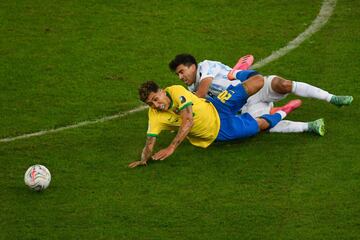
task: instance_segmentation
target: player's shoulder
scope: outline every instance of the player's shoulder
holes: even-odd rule
[[[182,85],[172,85],[167,91],[167,93],[174,103],[180,104],[180,105],[188,101],[194,97],[196,95],[194,95]]]
[[[216,64],[215,65],[221,64],[220,65],[224,64],[222,62],[213,60],[208,60],[206,59],[204,60],[198,63],[200,64],[198,65],[203,64],[214,64],[212,65]]]
[[[225,68],[228,66],[223,63],[218,61],[210,60],[205,60],[201,62],[198,65],[200,69],[206,69],[221,68]]]
[[[199,66],[208,65],[214,64],[218,62],[211,60],[206,60],[206,59],[198,63]]]
[[[160,112],[155,109],[150,107],[149,106],[148,113],[148,118],[151,119],[155,119],[159,113]]]
[[[164,89],[168,92],[173,92],[184,91],[188,91],[184,86],[180,85],[174,85],[170,86]]]

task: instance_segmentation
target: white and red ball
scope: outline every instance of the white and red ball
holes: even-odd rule
[[[28,169],[25,174],[24,178],[25,184],[35,191],[41,191],[47,188],[49,185],[51,181],[51,176],[50,172],[45,166],[37,164],[30,167]]]

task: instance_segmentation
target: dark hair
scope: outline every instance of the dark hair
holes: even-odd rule
[[[155,93],[159,90],[159,86],[154,82],[152,81],[148,81],[144,83],[143,83],[138,90],[139,94],[139,97],[141,101],[146,102],[147,99],[151,92],[155,92]]]
[[[188,67],[192,65],[193,64],[195,64],[197,68],[197,63],[195,57],[189,54],[178,54],[180,55],[176,55],[174,59],[169,63],[169,67],[171,71],[175,72],[176,68],[180,65],[182,64]]]

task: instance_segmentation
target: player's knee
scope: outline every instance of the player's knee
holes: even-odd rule
[[[276,76],[277,77],[274,77],[272,81],[271,86],[274,91],[278,93],[285,94],[290,93],[292,89],[292,81]]]
[[[249,80],[244,81],[243,85],[245,86],[246,90],[249,95],[252,95],[259,91],[263,86],[264,84],[264,77],[262,75],[258,74],[258,75],[253,76],[248,79]]]

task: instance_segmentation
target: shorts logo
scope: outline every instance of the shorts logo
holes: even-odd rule
[[[180,96],[179,98],[181,103],[185,103],[186,102],[186,98],[184,96]]]

